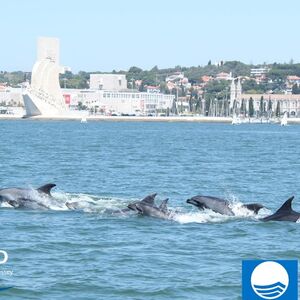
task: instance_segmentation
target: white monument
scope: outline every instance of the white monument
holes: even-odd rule
[[[59,65],[59,39],[46,37],[41,37],[38,39],[37,60],[32,69],[31,85],[23,94],[23,98],[27,117],[40,115],[45,116],[51,116],[60,115],[66,113],[66,108],[65,101],[60,88],[59,79],[59,74],[65,72],[66,68]]]
[[[232,79],[232,82],[230,88],[230,109],[234,109],[235,110],[240,109],[242,98],[242,88],[240,79],[239,77],[236,79]]]

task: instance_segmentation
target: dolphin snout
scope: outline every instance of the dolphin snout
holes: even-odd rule
[[[127,209],[128,208],[132,210],[135,210],[135,205],[131,203],[127,205]]]
[[[138,204],[134,203],[129,203],[127,207],[131,210],[132,210],[138,213],[143,213],[143,211],[142,206],[141,208]]]
[[[197,202],[193,199],[187,199],[186,202],[187,203],[195,205],[197,205]]]
[[[136,212],[139,212],[140,210],[137,204],[135,203],[132,203],[128,204],[127,208]]]

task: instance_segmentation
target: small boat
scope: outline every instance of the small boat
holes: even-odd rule
[[[231,124],[234,125],[240,125],[241,123],[241,119],[235,115],[233,115],[232,122]]]
[[[82,123],[87,123],[87,121],[86,117],[82,117],[81,122]]]
[[[287,126],[288,124],[288,119],[287,121],[288,117],[287,119],[287,113],[285,112],[281,120],[280,125],[283,126]]]

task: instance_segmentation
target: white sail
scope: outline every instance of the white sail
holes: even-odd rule
[[[280,126],[281,125],[282,126],[286,126],[288,122],[287,113],[285,112],[281,120]]]

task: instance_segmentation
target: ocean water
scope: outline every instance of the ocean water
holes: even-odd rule
[[[243,259],[299,259],[300,224],[284,222],[262,223],[259,218],[275,211],[289,197],[295,194],[294,209],[300,211],[300,126],[282,126],[265,124],[232,126],[225,124],[122,122],[90,122],[83,125],[79,122],[37,121],[0,121],[1,144],[0,149],[0,177],[1,187],[21,187],[36,188],[50,181],[57,184],[53,191],[56,202],[50,204],[51,210],[21,210],[5,207],[0,208],[1,229],[0,248],[8,253],[8,263],[0,265],[0,288],[12,286],[10,290],[0,291],[0,298],[7,299],[225,299],[241,299],[241,265]],[[159,201],[169,197],[169,207],[177,211],[174,220],[164,220],[130,214],[112,215],[107,210],[125,208],[127,204],[155,192]],[[237,215],[233,217],[222,216],[207,210],[201,213],[194,207],[186,203],[186,199],[199,194],[229,198]],[[259,202],[268,207],[255,216],[240,207],[241,203]],[[69,210],[63,205],[66,201],[78,203],[78,210]]]

